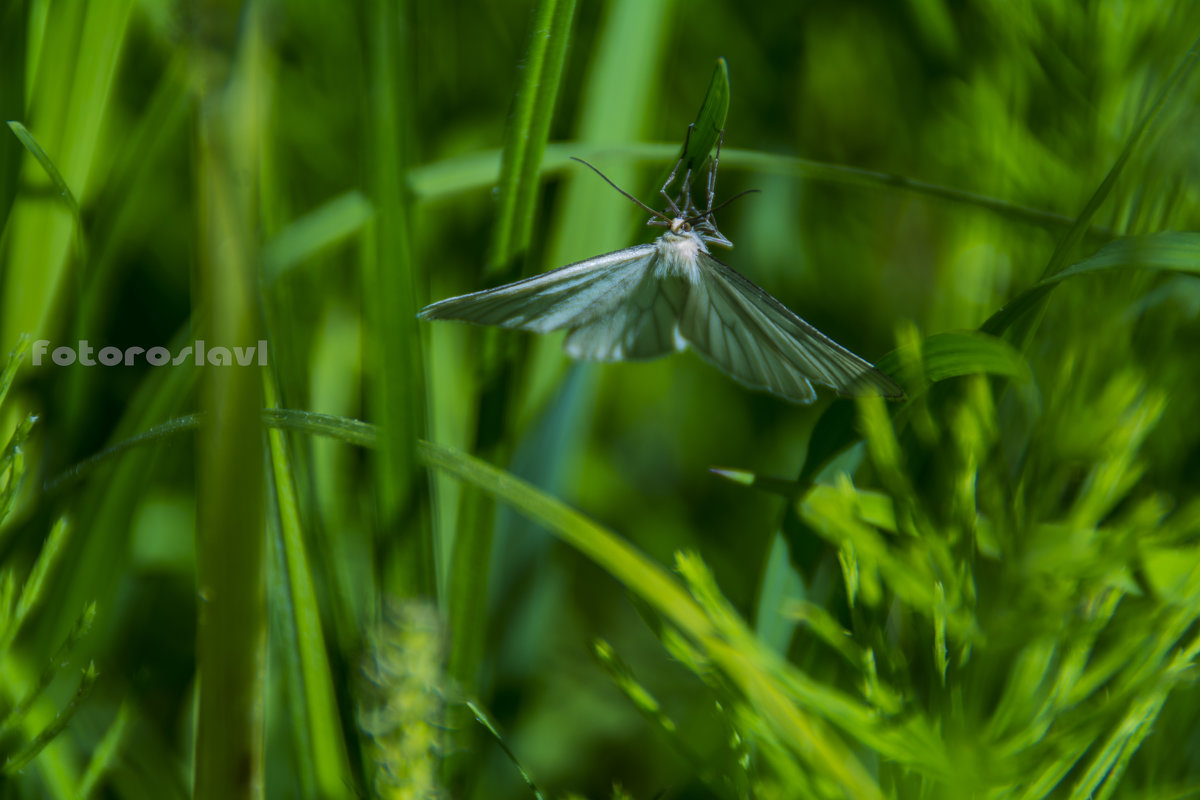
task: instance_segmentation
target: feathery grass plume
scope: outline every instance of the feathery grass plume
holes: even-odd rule
[[[367,751],[374,777],[373,796],[387,800],[437,800],[446,796],[438,782],[438,768],[443,752],[446,640],[444,627],[435,606],[429,601],[408,600],[387,602],[379,621],[369,636],[362,668],[361,695],[358,714],[359,726],[369,740]]]

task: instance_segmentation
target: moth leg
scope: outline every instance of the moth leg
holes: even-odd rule
[[[708,178],[707,195],[706,217],[711,217],[715,192],[715,184],[721,148],[723,142],[724,128],[719,133],[715,152],[712,160]]]
[[[675,216],[680,216],[682,213],[671,196],[667,194],[667,190],[675,180],[679,169],[686,157],[687,150],[694,123],[688,125],[681,156],[674,166],[665,182],[661,188],[660,193],[666,201],[670,209]],[[688,179],[686,176],[683,184],[687,184]]]
[[[693,216],[690,212],[694,207],[694,202],[692,196],[692,187],[693,169],[689,167],[684,176],[680,189],[678,201],[678,205],[681,209],[680,216]]]

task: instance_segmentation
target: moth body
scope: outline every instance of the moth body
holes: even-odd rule
[[[673,231],[669,229],[655,243],[657,254],[655,268],[657,277],[677,277],[685,279],[689,284],[694,285],[700,282],[699,265],[700,253],[709,254],[708,248],[699,235],[690,230]]]

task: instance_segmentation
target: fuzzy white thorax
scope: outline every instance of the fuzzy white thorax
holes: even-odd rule
[[[700,282],[698,257],[700,253],[709,253],[708,248],[698,234],[690,230],[682,230],[677,232],[672,230],[665,233],[655,242],[657,253],[655,271],[658,276],[682,276],[694,285]]]

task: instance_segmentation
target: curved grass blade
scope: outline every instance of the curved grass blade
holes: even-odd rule
[[[80,226],[80,206],[74,194],[53,161],[23,124],[14,120],[7,122],[10,129],[30,154],[35,158],[51,180],[55,187],[59,196],[70,211],[75,221],[77,230]]]
[[[199,426],[202,414],[192,414],[172,419],[159,425],[154,426],[141,433],[121,441],[74,465],[45,484],[43,490],[46,495],[54,495],[86,477],[93,469],[105,461],[141,445],[169,437],[179,432],[196,430]]]
[[[370,448],[377,446],[378,433],[375,425],[363,421],[314,412],[291,409],[276,408],[263,410],[264,423],[271,426],[336,439],[347,444]]]
[[[71,214],[73,225],[72,241],[76,256],[82,264],[86,262],[86,252],[80,206],[76,197],[54,162],[24,125],[17,121],[11,120],[6,124],[29,153],[34,157],[50,179],[56,190],[58,196]]]
[[[1049,285],[1077,275],[1116,269],[1143,269],[1179,272],[1200,275],[1200,233],[1188,232],[1164,232],[1143,236],[1129,237],[1113,241],[1093,255],[1043,280],[1042,285]]]
[[[467,700],[465,704],[474,716],[477,722],[488,731],[504,753],[516,768],[524,781],[537,800],[545,800],[545,796],[538,788],[531,775],[520,762],[502,737],[496,725],[484,709],[472,700]]]
[[[985,323],[984,329],[990,328],[995,332],[1002,332],[1017,319],[1036,307],[1057,284],[1069,278],[1084,274],[1125,269],[1145,269],[1200,274],[1200,234],[1188,232],[1165,232],[1151,235],[1119,239],[1109,243],[1092,256],[1047,277],[1012,300]]]
[[[545,525],[562,540],[598,564],[704,648],[710,658],[731,680],[790,750],[853,797],[882,798],[880,789],[851,751],[811,713],[816,711],[852,728],[855,735],[874,739],[875,744],[884,745],[863,722],[867,713],[829,687],[817,687],[771,655],[735,615],[716,599],[715,586],[697,584],[697,560],[681,558],[680,569],[688,567],[692,594],[704,589],[704,602],[699,602],[663,569],[612,532],[505,471],[453,449],[422,441],[419,450],[429,465],[443,469]]]
[[[376,425],[357,420],[312,412],[289,409],[267,408],[262,413],[262,423],[271,427],[335,439],[347,444],[369,448],[376,448],[378,437]],[[203,414],[191,414],[172,419],[113,445],[78,463],[45,484],[44,493],[56,494],[84,479],[97,467],[108,460],[138,447],[198,429]]]
[[[114,0],[108,3],[37,6],[11,4],[4,14],[3,48],[12,44],[10,35],[24,30],[28,41],[0,57],[9,67],[13,56],[23,52],[26,62],[21,69],[4,70],[5,95],[10,102],[4,118],[20,118],[31,105],[36,108],[37,136],[78,199],[91,196],[97,175],[109,173],[109,135],[127,130],[107,112],[119,106],[121,75],[128,75],[126,54],[136,3],[131,0]],[[78,218],[60,204],[42,202],[20,189],[5,221],[5,257],[10,264],[37,265],[32,268],[5,271],[0,301],[0,346],[8,347],[21,331],[61,332],[72,320],[85,276],[90,278],[94,268],[86,252]],[[69,307],[66,319],[53,313]],[[23,14],[16,6],[28,6]],[[19,95],[19,105],[10,104]]]
[[[814,181],[903,191],[963,205],[981,208],[1008,220],[1049,229],[1069,229],[1075,222],[1074,218],[951,187],[916,180],[893,174],[769,153],[722,147],[722,166],[755,172],[787,175]],[[409,188],[418,202],[432,202],[473,190],[484,189],[495,184],[500,168],[500,151],[493,150],[430,163],[413,169],[408,176]],[[680,147],[673,143],[643,143],[625,144],[573,141],[552,143],[546,146],[541,174],[559,174],[574,166],[573,156],[593,162],[610,162],[620,159],[639,165],[678,160]],[[1093,226],[1085,231],[1088,237],[1100,240],[1111,240],[1115,233],[1103,227]]]
[[[682,628],[695,635],[712,635],[714,631],[701,610],[669,574],[603,528],[580,513],[549,497],[516,476],[451,448],[421,441],[418,451],[430,466],[440,468],[506,502],[524,514],[558,532],[562,539],[599,564],[619,581],[641,595]]]

